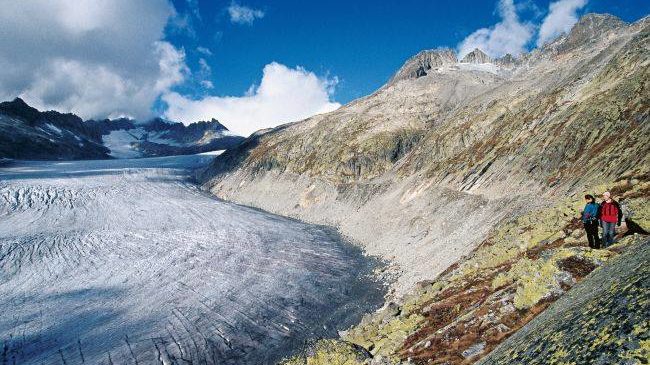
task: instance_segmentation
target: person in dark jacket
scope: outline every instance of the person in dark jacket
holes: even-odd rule
[[[601,247],[600,240],[598,234],[598,225],[599,227],[598,216],[599,206],[596,202],[594,196],[587,194],[585,197],[586,204],[583,210],[581,218],[588,239],[589,247],[593,249],[597,249]]]
[[[620,205],[616,201],[611,198],[611,195],[608,191],[603,194],[603,201],[600,205],[598,212],[598,218],[603,229],[603,236],[602,241],[603,249],[613,244],[616,231],[616,226],[620,226],[621,224],[623,214]]]

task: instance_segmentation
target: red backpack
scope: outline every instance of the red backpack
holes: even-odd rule
[[[601,219],[606,222],[614,223],[618,223],[619,209],[618,204],[613,201],[611,202],[603,202],[601,205]]]

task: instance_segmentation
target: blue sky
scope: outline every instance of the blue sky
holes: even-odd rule
[[[157,116],[185,123],[216,118],[236,133],[247,135],[258,129],[271,127],[333,110],[356,98],[370,94],[388,80],[407,58],[424,49],[448,47],[463,53],[478,47],[495,58],[508,52],[517,55],[554,39],[573,25],[586,12],[611,13],[630,23],[650,13],[650,1],[644,0],[494,0],[480,1],[458,0],[345,1],[177,0],[31,0],[5,2],[0,18],[0,101],[20,97],[38,109],[75,113],[85,119],[110,118],[125,116],[143,120]]]
[[[167,38],[175,45],[185,47],[189,66],[199,70],[198,58],[205,58],[212,70],[211,80],[215,89],[204,90],[189,83],[185,92],[198,94],[240,95],[261,79],[263,66],[273,61],[292,67],[301,66],[320,75],[337,76],[339,81],[333,96],[336,101],[345,103],[375,91],[400,67],[404,60],[423,49],[442,47],[455,47],[474,30],[492,25],[499,21],[496,1],[445,0],[441,1],[408,0],[398,1],[346,1],[334,0],[325,2],[307,1],[240,1],[240,5],[261,10],[265,15],[249,25],[235,24],[229,21],[227,8],[232,2],[197,0],[201,20],[193,20],[194,36],[179,32],[167,32]],[[580,15],[588,12],[611,13],[627,21],[634,21],[650,13],[650,1],[633,0],[623,1],[590,0],[580,11]],[[549,1],[516,2],[521,20],[539,22],[548,12]],[[192,13],[191,4],[184,0],[174,0],[174,6],[181,13]],[[210,49],[213,56],[207,56],[195,50],[199,46]],[[528,47],[535,47],[532,41]]]

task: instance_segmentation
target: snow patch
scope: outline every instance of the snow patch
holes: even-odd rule
[[[491,63],[484,63],[480,64],[470,63],[457,63],[456,65],[460,70],[469,71],[477,71],[491,73],[497,75],[500,73],[501,69],[499,66]]]
[[[217,156],[222,154],[226,150],[218,150],[214,151],[210,151],[197,154],[199,155],[202,155]]]
[[[54,125],[50,123],[46,123],[45,126],[52,131],[53,131],[58,134],[61,135],[63,134],[62,130]]]
[[[102,137],[105,146],[111,150],[110,155],[117,158],[133,158],[142,157],[142,154],[133,147],[132,143],[137,141],[138,139],[135,135],[130,132],[134,130],[117,130],[111,132],[111,133]]]

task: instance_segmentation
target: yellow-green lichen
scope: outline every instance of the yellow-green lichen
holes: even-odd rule
[[[387,320],[384,324],[378,323],[370,323],[369,325],[356,327],[349,331],[345,337],[346,340],[359,345],[370,350],[373,355],[392,356],[407,337],[417,329],[419,324],[423,323],[424,317],[418,314],[412,314],[408,316],[396,316]]]
[[[281,365],[368,365],[370,357],[365,351],[347,342],[338,340],[320,340],[308,349],[305,353],[291,357],[280,362]]]

